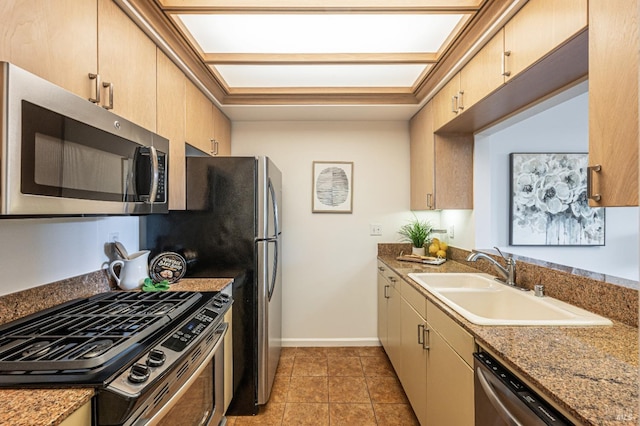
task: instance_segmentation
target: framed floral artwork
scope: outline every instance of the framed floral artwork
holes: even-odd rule
[[[313,174],[312,193],[312,213],[352,213],[353,193],[353,162],[328,162],[314,161],[312,167]]]
[[[510,158],[510,192],[511,196],[510,211],[510,245],[551,246],[601,246],[605,244],[605,209],[589,207],[586,191],[588,157],[586,153],[511,153]]]

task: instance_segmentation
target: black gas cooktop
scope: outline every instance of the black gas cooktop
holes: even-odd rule
[[[0,386],[32,385],[45,386],[76,385],[103,385],[109,378],[128,366],[130,362],[150,345],[171,330],[169,324],[178,321],[218,293],[170,292],[109,292],[92,297],[75,300],[0,326]]]

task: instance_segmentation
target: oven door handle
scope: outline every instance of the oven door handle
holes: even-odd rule
[[[188,390],[197,379],[214,357],[219,350],[223,347],[224,341],[229,325],[226,322],[221,324],[215,332],[220,334],[218,340],[206,358],[201,363],[186,382],[180,387],[159,411],[154,414],[150,419],[140,419],[135,422],[135,426],[149,426],[156,425],[171,409],[181,398]],[[219,397],[224,400],[222,395],[219,395],[216,389],[216,403],[214,409],[222,409],[223,403],[218,404]]]

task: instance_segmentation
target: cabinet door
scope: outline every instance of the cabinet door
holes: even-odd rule
[[[423,346],[423,340],[425,337],[424,327],[426,326],[426,320],[419,315],[410,304],[403,300],[401,307],[401,322],[402,326],[401,343],[402,364],[404,367],[399,378],[411,405],[420,423],[420,424],[427,425],[427,351]]]
[[[68,417],[60,423],[60,426],[84,426],[92,424],[92,417],[91,402],[87,402],[82,406],[75,411]]]
[[[162,52],[158,48],[157,65],[157,133],[169,139],[170,144],[169,179],[169,209],[176,210],[184,210],[186,206],[185,148],[185,92],[186,78],[179,68]]]
[[[388,290],[388,316],[387,327],[388,345],[387,354],[397,374],[400,375],[403,367],[401,357],[401,297],[399,291],[392,283]],[[394,280],[397,278],[390,277]]]
[[[434,134],[435,152],[435,171],[434,209],[473,209],[473,134]]]
[[[505,68],[510,74],[505,77],[507,81],[540,59],[575,34],[587,26],[587,0],[531,0],[504,26],[504,46],[506,57]]]
[[[448,345],[439,333],[428,324],[429,329],[428,338],[427,372],[428,376],[427,383],[427,395],[428,401],[426,425],[449,425],[470,426],[474,425],[473,369]]]
[[[504,79],[502,67],[502,63],[504,43],[504,36],[502,28],[464,67],[460,73],[460,85],[462,94],[460,96],[460,103],[464,110],[469,108],[498,88],[504,83]]]
[[[638,69],[640,47],[638,29],[637,0],[590,0],[589,5],[589,166],[601,165],[600,173],[593,173],[594,186],[591,192],[601,194],[601,200],[590,200],[591,206],[638,206],[638,200],[639,137],[638,124]]]
[[[217,144],[214,155],[225,156],[231,156],[231,123],[227,116],[214,105],[213,104],[212,112],[213,110],[214,139]]]
[[[186,89],[186,140],[189,144],[210,155],[212,150],[212,141],[214,137],[214,132],[213,113],[212,111],[213,105],[205,95],[191,82],[187,80]]]
[[[0,28],[0,60],[10,62],[33,73],[86,99],[92,97],[91,84],[87,73],[96,73],[98,69],[97,58],[97,36],[95,28],[97,17],[97,0],[5,0],[0,3],[0,14],[2,21]]]
[[[435,162],[434,154],[433,120],[432,107],[432,103],[429,102],[410,120],[410,179],[411,193],[410,206],[411,210],[424,210],[433,208],[434,180],[434,170],[433,166]]]
[[[386,271],[386,267],[378,265],[379,271],[377,275],[377,304],[378,308],[377,323],[377,329],[378,337],[384,349],[388,352],[388,333],[387,329],[388,313],[388,287],[390,286],[383,273]]]
[[[152,131],[156,131],[156,46],[112,0],[98,0],[98,59],[99,71],[103,84],[113,83],[113,112],[124,117],[141,126]],[[102,105],[109,105],[109,90],[108,86],[102,90]]]
[[[460,110],[459,107],[460,85],[460,74],[458,73],[433,97],[433,129],[436,131],[445,124],[457,116]]]

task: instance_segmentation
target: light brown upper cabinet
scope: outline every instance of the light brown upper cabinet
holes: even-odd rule
[[[101,78],[101,105],[108,108],[112,108],[113,112],[124,117],[149,130],[155,130],[156,118],[156,46],[112,0],[98,0],[98,73]]]
[[[96,73],[98,68],[97,57],[97,34],[96,30],[97,12],[97,0],[59,0],[55,1],[31,0],[5,0],[0,3],[0,14],[2,21],[0,28],[0,60],[10,62],[33,73],[86,99],[92,96],[92,86],[88,78],[88,72]]]
[[[638,94],[639,56],[640,46],[638,28],[638,0],[589,0],[589,172],[593,182],[590,192],[590,206],[638,206],[638,193],[639,163]]]
[[[214,105],[213,107],[214,139],[214,155],[225,156],[231,156],[231,123],[227,116]]]
[[[157,55],[157,133],[169,139],[170,158],[169,165],[169,210],[184,210],[186,206],[185,147],[185,137],[186,127],[185,123],[186,93],[186,78],[182,71],[158,48]]]
[[[473,208],[473,134],[434,134],[433,113],[434,104],[430,101],[410,120],[410,160],[411,210],[446,209],[468,209]]]
[[[504,26],[504,72],[506,81],[514,77],[540,59],[575,34],[587,26],[587,0],[531,0]]]
[[[213,105],[210,101],[191,81],[187,81],[186,88],[186,142],[207,154],[211,154],[213,147],[214,124],[213,119]]]
[[[587,44],[585,34],[587,23],[587,0],[530,0],[516,15],[487,42],[480,50],[434,97],[434,129],[438,132],[474,132],[587,75]]]
[[[464,67],[460,72],[460,89],[461,91],[459,104],[462,110],[470,108],[482,99],[501,86],[505,82],[502,70],[501,61],[504,43],[504,31],[501,29]]]

